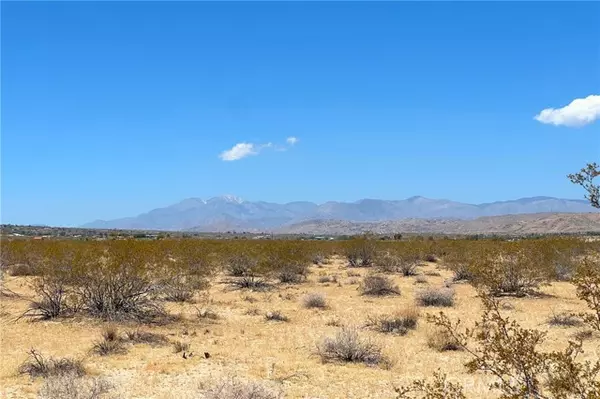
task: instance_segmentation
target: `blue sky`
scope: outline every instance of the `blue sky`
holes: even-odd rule
[[[233,194],[248,200],[286,201],[352,201],[362,198],[400,199],[416,195],[477,203],[541,195],[581,199],[583,192],[564,177],[600,157],[600,105],[600,44],[600,3],[449,3],[354,3],[280,2],[251,3],[153,2],[2,2],[2,211],[1,222],[77,225],[93,220],[131,216],[187,198]]]

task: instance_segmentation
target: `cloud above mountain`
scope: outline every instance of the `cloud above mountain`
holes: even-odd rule
[[[278,151],[286,151],[298,142],[298,138],[291,136],[286,139],[286,145],[273,145],[273,143],[258,144],[246,142],[241,142],[236,144],[231,148],[220,153],[219,158],[224,161],[236,161],[251,156],[257,155],[265,149],[272,148]]]
[[[592,123],[600,118],[600,95],[589,95],[588,97],[575,99],[569,104],[561,108],[548,108],[543,110],[533,118],[543,124],[551,124],[556,126],[581,127]]]

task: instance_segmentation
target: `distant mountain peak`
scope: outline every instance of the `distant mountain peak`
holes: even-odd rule
[[[232,195],[226,194],[228,195],[217,196],[219,197],[214,197],[209,200],[210,202],[219,201],[230,203],[241,204],[245,202],[242,198]]]

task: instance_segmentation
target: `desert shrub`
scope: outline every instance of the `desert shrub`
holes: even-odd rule
[[[67,280],[61,276],[49,276],[45,275],[36,278],[33,283],[33,287],[36,297],[30,301],[28,308],[23,314],[23,317],[36,318],[46,320],[58,317],[66,313],[69,309],[67,302]]]
[[[94,343],[92,350],[95,353],[101,356],[106,356],[114,354],[121,354],[126,353],[126,349],[122,341],[119,336],[118,330],[113,326],[108,326],[103,329],[102,334],[102,339]]]
[[[573,279],[573,283],[576,287],[577,297],[586,303],[591,312],[580,313],[580,317],[588,326],[597,331],[600,331],[600,264],[597,258],[587,257],[582,260],[582,264]]]
[[[249,275],[230,280],[229,283],[234,289],[248,289],[254,291],[266,291],[272,289],[272,285],[267,282],[264,278],[252,275]]]
[[[322,276],[318,277],[317,281],[320,283],[338,283],[337,276],[333,275],[335,276]]]
[[[427,338],[427,346],[440,352],[449,351],[458,351],[462,350],[461,342],[454,337],[454,336],[443,329],[435,329],[428,333]]]
[[[101,399],[110,397],[110,393],[113,389],[113,385],[106,380],[101,378],[81,378],[70,374],[46,378],[38,395],[39,399]]]
[[[156,249],[147,244],[134,241],[125,240],[112,242],[108,248],[96,248],[83,254],[89,259],[83,259],[73,271],[76,294],[81,302],[83,308],[89,315],[109,320],[126,320],[149,321],[165,314],[163,309],[156,301],[157,292],[150,267],[154,260],[153,256]]]
[[[225,269],[227,273],[231,276],[236,277],[240,277],[248,275],[255,269],[257,265],[257,261],[253,258],[247,254],[235,254],[228,257],[225,262]]]
[[[325,337],[318,346],[318,352],[323,362],[328,362],[337,361],[342,362],[363,363],[371,365],[376,365],[386,362],[386,359],[382,353],[381,347],[370,339],[361,337],[356,327],[342,327],[334,337]]]
[[[482,371],[494,376],[494,381],[489,388],[500,392],[503,398],[595,398],[600,396],[600,383],[598,379],[600,371],[600,362],[578,362],[577,358],[582,352],[581,343],[570,342],[565,351],[543,352],[539,350],[545,339],[546,334],[537,330],[525,329],[501,314],[499,302],[487,292],[479,291],[485,309],[480,322],[476,323],[474,328],[461,331],[459,321],[453,324],[443,312],[438,316],[429,316],[428,320],[458,342],[459,346],[469,353],[472,359],[466,365],[468,371],[472,373]],[[470,340],[474,340],[476,345],[470,346]]]
[[[311,258],[311,262],[316,265],[324,264],[326,262],[326,258],[324,254],[320,253],[314,253]]]
[[[475,266],[476,270],[473,281],[478,287],[483,287],[495,296],[509,295],[520,296],[535,294],[540,286],[548,283],[551,277],[552,272],[547,266],[548,257],[543,248],[538,242],[526,245],[516,242],[507,243],[497,244],[497,248],[489,249],[483,253]]]
[[[327,303],[325,295],[321,293],[309,293],[303,297],[303,306],[306,308],[320,308],[322,309],[327,308]]]
[[[278,279],[281,283],[296,284],[303,282],[306,278],[308,271],[307,265],[300,263],[292,263],[281,267],[276,271],[276,275]]]
[[[419,275],[415,277],[414,282],[416,284],[427,284],[428,282],[427,278],[425,276]]]
[[[367,267],[372,266],[377,252],[376,242],[372,238],[365,236],[359,238],[355,238],[345,243],[344,252],[350,267]]]
[[[270,311],[265,314],[265,319],[268,321],[280,321],[285,322],[289,321],[289,318],[282,313],[281,311],[276,310],[274,311]]]
[[[178,353],[185,352],[189,351],[190,347],[190,343],[179,340],[177,340],[172,342],[173,353]]]
[[[235,379],[225,379],[207,390],[204,390],[201,397],[207,399],[278,399],[282,397],[281,394],[263,384],[256,382],[245,382]]]
[[[154,333],[137,329],[128,330],[123,333],[127,341],[136,344],[147,344],[153,346],[160,346],[165,345],[168,341],[167,337],[163,334]]]
[[[194,296],[197,291],[205,289],[208,287],[208,282],[201,276],[188,274],[181,272],[161,280],[159,284],[159,289],[163,294],[165,300],[173,302],[192,302]]]
[[[552,326],[574,327],[582,325],[581,319],[575,315],[571,313],[564,312],[562,313],[554,314],[548,318],[547,322]]]
[[[417,327],[419,312],[413,308],[405,308],[397,311],[391,314],[385,314],[368,317],[367,326],[383,333],[391,333],[401,335],[405,335],[408,331]]]
[[[392,295],[399,295],[400,291],[398,287],[389,277],[377,275],[369,275],[364,278],[360,288],[363,295],[379,296]]]
[[[409,250],[408,248],[404,248],[404,250],[380,252],[375,260],[375,264],[380,271],[388,273],[399,273],[405,276],[411,276],[416,274],[416,270],[419,264],[418,253],[414,250]]]
[[[26,374],[33,378],[40,377],[45,378],[66,375],[72,375],[80,377],[86,374],[86,372],[82,361],[69,358],[61,358],[45,357],[35,349],[31,349],[27,360],[21,364],[18,370],[20,374]]]
[[[361,273],[357,271],[352,270],[348,270],[346,273],[348,277],[361,277]]]
[[[430,382],[422,379],[413,381],[411,385],[400,387],[395,387],[396,399],[420,398],[427,399],[466,399],[463,388],[459,383],[452,383],[448,381],[446,375],[437,370],[437,371],[433,373],[433,380]]]
[[[454,292],[452,289],[444,288],[427,288],[420,291],[416,294],[416,298],[417,302],[420,306],[431,306],[446,307],[450,307],[454,305]]]
[[[457,282],[462,281],[472,281],[474,277],[474,273],[472,271],[468,266],[464,265],[458,265],[454,270],[453,281]]]

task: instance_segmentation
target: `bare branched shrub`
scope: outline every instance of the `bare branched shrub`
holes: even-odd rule
[[[360,287],[361,291],[363,295],[379,296],[392,295],[400,295],[400,290],[389,277],[377,275],[369,275],[364,278]]]
[[[36,294],[36,298],[30,301],[28,309],[23,313],[22,317],[35,318],[46,320],[58,317],[62,315],[68,311],[67,298],[67,281],[61,276],[39,276],[33,284],[33,287]]]
[[[278,399],[283,398],[281,394],[263,384],[256,382],[245,382],[235,379],[227,379],[218,383],[209,389],[202,392],[202,398],[209,399]]]
[[[432,254],[426,254],[424,258],[425,261],[433,263],[437,263],[439,260],[439,259],[436,255]]]
[[[265,314],[265,319],[268,321],[277,321],[288,322],[289,318],[282,313],[281,311],[276,310],[274,311],[270,311]]]
[[[31,349],[27,360],[21,364],[18,370],[20,374],[26,374],[33,378],[40,377],[44,378],[65,375],[72,375],[80,377],[86,374],[86,372],[82,361],[68,358],[61,358],[45,357],[35,349]]]
[[[460,384],[448,382],[446,375],[441,373],[439,369],[433,373],[433,379],[430,383],[423,379],[414,381],[410,385],[401,387],[396,387],[395,391],[397,395],[396,399],[422,398],[425,399],[466,399],[463,388]]]
[[[416,294],[416,298],[417,302],[420,306],[429,306],[446,307],[450,307],[454,305],[454,290],[447,288],[427,288],[420,291]]]
[[[318,352],[323,362],[328,362],[337,361],[342,362],[363,363],[371,365],[378,365],[387,361],[383,354],[380,346],[368,338],[361,337],[357,328],[353,327],[344,327],[338,331],[335,337],[325,337],[318,346]]]
[[[552,326],[572,327],[576,327],[581,325],[582,323],[581,319],[576,315],[571,313],[565,312],[554,314],[549,317],[547,322]]]
[[[185,274],[185,273],[178,274],[165,279],[160,282],[159,289],[164,295],[165,300],[173,302],[193,302],[194,295],[198,291],[207,288],[208,284],[206,280],[201,276]]]
[[[383,314],[369,317],[367,321],[367,326],[383,333],[389,333],[401,335],[405,335],[408,331],[417,327],[418,320],[420,315],[417,309],[413,308],[406,308],[397,311],[391,314]]]
[[[303,297],[303,306],[306,308],[320,308],[322,309],[327,308],[327,301],[325,295],[321,293],[309,293]]]
[[[110,394],[113,389],[113,385],[103,378],[81,378],[71,374],[68,374],[45,379],[39,393],[39,399],[102,399],[112,397]]]

